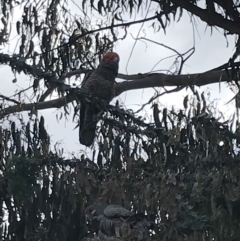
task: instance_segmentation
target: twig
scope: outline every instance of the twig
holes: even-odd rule
[[[0,98],[4,99],[8,101],[10,101],[16,104],[20,104],[21,103],[9,97],[2,95],[0,95]]]
[[[136,40],[145,40],[155,44],[159,45],[172,51],[176,53],[179,56],[175,59],[180,58],[181,60],[181,62],[179,70],[177,74],[178,75],[180,75],[182,71],[183,65],[193,54],[195,51],[195,47],[190,48],[189,50],[182,54],[180,53],[176,50],[164,44],[160,43],[157,42],[147,38],[143,37],[139,38],[134,39]],[[184,60],[183,56],[189,53],[191,51],[192,51]],[[156,65],[153,67],[154,68]]]
[[[140,111],[144,109],[144,107],[150,104],[156,99],[159,97],[165,95],[163,94],[167,94],[179,91],[183,89],[184,88],[182,85],[181,87],[177,87],[172,90],[168,91],[166,90],[165,92],[158,94],[157,95],[152,97],[147,103],[143,104],[141,108],[135,112],[134,113],[136,114],[140,112]]]
[[[11,96],[11,97],[16,96],[32,88],[33,86],[32,84],[31,86],[20,91]]]

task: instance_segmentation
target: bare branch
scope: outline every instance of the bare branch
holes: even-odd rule
[[[116,90],[115,95],[117,96],[126,91],[147,88],[169,86],[189,86],[191,85],[202,86],[215,83],[219,83],[219,79],[222,82],[226,82],[230,81],[229,77],[225,70],[217,70],[215,71],[210,71],[203,73],[194,74],[176,75],[168,75],[160,73],[150,73],[133,75],[129,75],[119,74],[118,77],[122,79],[129,80],[120,83],[116,85]]]
[[[41,110],[55,108],[60,108],[69,103],[73,101],[73,99],[71,98],[66,97],[63,97],[49,101],[35,103],[19,104],[5,108],[5,109],[0,110],[0,119],[1,119],[10,114],[16,113],[19,112],[37,110]]]
[[[134,113],[136,114],[143,110],[146,106],[150,104],[155,100],[161,96],[165,95],[166,94],[177,92],[183,89],[185,87],[177,87],[173,89],[168,91],[167,89],[166,91],[162,93],[158,93],[158,94],[150,98],[148,102],[142,105],[140,109],[139,109]]]

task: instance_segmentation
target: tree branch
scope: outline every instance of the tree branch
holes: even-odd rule
[[[236,34],[240,35],[240,27],[238,22],[229,20],[225,18],[220,14],[215,12],[211,12],[211,14],[209,14],[208,10],[205,10],[193,4],[186,1],[172,0],[171,1],[171,2],[178,6],[179,6],[193,14],[199,17],[201,20],[206,22],[209,26],[213,26],[214,25],[223,29],[229,31],[229,34]]]
[[[16,105],[8,107],[4,109],[0,110],[0,119],[1,119],[10,114],[26,111],[41,110],[55,108],[60,108],[69,103],[73,101],[74,99],[67,96],[65,97],[63,97],[49,101],[35,103],[21,104]]]
[[[214,70],[203,73],[190,74],[182,75],[168,75],[160,73],[150,73],[131,75],[119,74],[117,78],[128,80],[123,82],[117,83],[115,86],[115,97],[126,91],[146,88],[159,87],[172,87],[177,86],[186,87],[191,85],[202,86],[215,83],[223,82],[227,82],[231,80],[227,74],[225,70]],[[70,95],[63,97],[49,101],[34,103],[23,104],[19,104],[0,110],[0,120],[5,116],[18,112],[36,110],[40,110],[54,108],[60,108],[65,105],[77,99],[77,96]],[[81,70],[73,72],[76,74],[81,72]],[[68,76],[71,76],[70,72]]]
[[[116,88],[115,95],[117,96],[126,91],[139,89],[156,87],[177,86],[188,86],[192,85],[201,86],[220,82],[229,82],[229,77],[225,70],[217,70],[213,71],[209,71],[204,73],[191,74],[179,75],[168,75],[160,73],[150,73],[133,75],[129,75],[119,74],[118,77],[119,78],[127,80],[133,80],[131,81],[126,81],[116,84]]]

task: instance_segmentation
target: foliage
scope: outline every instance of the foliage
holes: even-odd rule
[[[229,131],[227,123],[220,123],[212,114],[213,108],[201,100],[195,108],[188,108],[186,103],[186,110],[172,111],[163,110],[160,114],[155,115],[155,120],[159,126],[146,124],[139,119],[132,118],[119,109],[114,112],[118,117],[113,120],[120,124],[124,122],[119,118],[126,118],[125,130],[115,126],[110,128],[111,118],[106,118],[102,128],[108,128],[111,132],[101,129],[105,136],[99,143],[99,148],[96,152],[98,164],[83,156],[79,159],[74,158],[70,160],[63,159],[51,152],[45,154],[36,151],[31,153],[18,153],[11,134],[11,130],[2,130],[2,136],[1,153],[6,153],[1,159],[1,204],[2,210],[6,210],[2,216],[2,240],[43,240],[47,239],[70,240],[79,240],[92,234],[95,226],[88,226],[85,222],[85,209],[96,201],[110,203],[120,203],[133,212],[143,213],[147,211],[149,220],[153,222],[157,221],[153,228],[155,232],[151,240],[186,240],[186,236],[191,240],[213,240],[236,240],[239,236],[239,217],[238,206],[240,201],[238,176],[239,170],[239,155],[235,152],[239,145],[239,134]],[[129,143],[136,147],[130,150]],[[156,113],[156,104],[154,109]]]
[[[81,14],[72,13],[68,8],[69,1],[27,1],[3,0],[1,4],[2,15],[0,33],[0,43],[4,50],[0,54],[0,64],[9,66],[15,75],[13,82],[17,82],[18,74],[23,73],[30,78],[30,87],[16,93],[15,98],[0,95],[1,101],[0,119],[9,122],[9,128],[0,127],[0,226],[1,240],[81,240],[85,238],[93,238],[99,227],[86,222],[85,209],[96,202],[102,202],[122,205],[134,213],[147,213],[147,217],[154,225],[149,232],[152,240],[220,240],[239,240],[239,214],[238,207],[240,202],[239,171],[239,135],[238,122],[233,119],[222,123],[216,114],[216,110],[206,100],[204,96],[193,90],[194,101],[184,98],[184,110],[159,110],[157,103],[153,104],[154,123],[148,123],[141,117],[117,104],[107,106],[97,131],[97,147],[93,149],[91,158],[84,156],[80,158],[63,159],[60,151],[50,147],[50,138],[45,128],[44,117],[34,118],[37,109],[58,108],[64,106],[64,115],[70,115],[67,103],[73,102],[75,110],[73,118],[78,117],[79,108],[82,98],[81,89],[67,82],[73,76],[79,81],[81,74],[86,74],[95,68],[101,56],[104,52],[112,49],[115,43],[126,38],[130,26],[141,23],[149,23],[155,31],[167,31],[167,26],[173,21],[179,21],[184,11],[190,12],[192,17],[197,16],[209,26],[223,28],[223,35],[232,34],[239,35],[239,1],[225,0],[199,1],[181,0],[167,0],[150,1],[134,0],[124,1],[114,0],[82,1]],[[165,86],[167,81],[154,81],[155,73],[146,75],[139,74],[131,77],[137,80],[115,85],[120,94],[125,91],[144,87]],[[235,54],[228,63],[208,73],[217,73],[217,83],[220,77],[226,81],[232,80],[239,76],[239,63],[234,63],[239,53],[239,41],[237,41]],[[125,16],[132,16],[146,9],[150,4],[154,9],[151,16],[132,21],[124,21]],[[30,111],[28,124],[20,118],[21,126],[17,127],[16,122],[11,119],[15,112],[26,111]],[[11,31],[15,31],[18,37],[14,53],[6,53],[4,48],[10,41]],[[23,8],[21,19],[16,21],[14,30],[11,29],[14,9],[21,4]],[[23,103],[22,96],[30,88],[34,98],[29,98],[32,103]],[[185,81],[173,81],[170,86],[179,86],[176,91],[190,85]],[[60,98],[49,102],[45,101],[56,89]],[[183,54],[177,53],[183,64],[190,56],[189,51]],[[197,82],[199,75],[194,77],[196,85],[201,86],[211,81]],[[93,24],[90,14],[97,14],[98,21]],[[175,77],[181,76],[181,66]],[[129,80],[129,76],[122,76],[124,80]],[[148,82],[143,86],[144,77]],[[149,103],[161,96],[157,95]],[[161,74],[164,80],[167,75]]]

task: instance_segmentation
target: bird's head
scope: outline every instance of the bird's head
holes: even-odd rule
[[[118,54],[114,52],[109,52],[105,53],[102,59],[102,62],[109,63],[114,63],[118,64],[120,59]]]
[[[120,59],[118,54],[114,52],[108,52],[106,53],[105,53],[97,69],[98,73],[102,73],[101,74],[104,78],[109,80],[110,81],[114,81],[118,74],[119,62]]]

